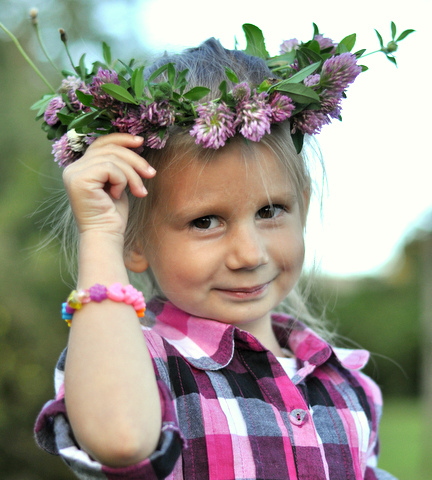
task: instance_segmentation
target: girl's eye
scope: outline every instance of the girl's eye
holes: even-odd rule
[[[279,205],[267,205],[259,210],[256,215],[261,219],[271,219],[275,217],[281,213],[284,209],[283,206]]]
[[[194,227],[201,230],[206,230],[214,228],[218,226],[219,222],[216,216],[213,216],[209,215],[211,216],[206,216],[198,218],[192,221],[191,224]]]

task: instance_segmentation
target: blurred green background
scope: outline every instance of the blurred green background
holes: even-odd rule
[[[59,305],[70,289],[69,279],[55,243],[44,249],[37,248],[49,230],[43,223],[51,204],[45,200],[61,189],[61,171],[51,162],[50,147],[29,108],[46,90],[5,35],[0,34],[0,339],[0,478],[7,480],[57,480],[73,478],[61,461],[40,451],[33,442],[32,431],[34,420],[43,403],[52,397],[52,373],[55,362],[67,339],[67,329],[59,319]],[[407,233],[405,247],[393,270],[379,276],[353,279],[319,278],[317,296],[327,304],[327,315],[337,328],[344,346],[358,344],[372,352],[372,359],[367,371],[381,386],[386,399],[381,433],[382,445],[381,467],[390,471],[401,480],[426,480],[432,478],[431,405],[432,390],[429,377],[432,366],[431,329],[432,216],[423,220],[423,227]],[[86,48],[104,40],[116,46],[122,57],[134,55],[133,46],[140,44],[132,38],[124,39],[112,38],[109,29],[99,25],[90,1],[79,0],[72,2],[39,1],[39,12],[44,25],[42,31],[51,55],[62,54],[62,45],[58,39],[57,26],[65,27],[70,39],[86,38]],[[56,85],[58,78],[41,57],[28,17],[28,2],[0,0],[0,20],[17,35],[26,49]]]

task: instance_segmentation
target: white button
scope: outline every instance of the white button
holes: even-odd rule
[[[302,409],[295,409],[290,412],[289,417],[292,424],[297,425],[301,425],[307,421],[308,413],[308,412]]]

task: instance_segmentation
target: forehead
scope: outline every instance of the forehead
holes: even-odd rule
[[[214,197],[228,196],[232,201],[244,199],[255,194],[270,196],[276,193],[281,194],[285,191],[291,195],[295,194],[287,168],[280,160],[266,148],[258,144],[253,148],[242,150],[239,145],[231,145],[218,152],[209,159],[190,157],[185,156],[173,162],[160,173],[155,183],[157,203],[184,203],[192,200],[207,199]]]

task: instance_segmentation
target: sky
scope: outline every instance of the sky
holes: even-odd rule
[[[417,31],[401,42],[397,55],[398,69],[380,53],[367,57],[361,62],[369,67],[348,90],[342,111],[343,121],[324,127],[318,139],[325,163],[327,183],[322,192],[314,197],[310,210],[306,234],[307,266],[317,264],[323,273],[340,276],[354,276],[383,273],[397,267],[403,245],[414,233],[426,214],[432,210],[432,157],[429,147],[429,137],[432,132],[430,117],[432,102],[428,89],[432,72],[426,50],[430,40],[428,20],[432,19],[432,0],[413,0],[406,2],[391,0],[364,0],[360,1],[326,0],[253,2],[249,0],[218,0],[214,2],[199,0],[131,0],[123,3],[113,0],[92,1],[95,27],[110,32],[125,42],[133,32],[146,52],[178,51],[195,46],[211,36],[218,38],[226,48],[234,48],[237,39],[239,49],[245,46],[242,23],[253,23],[263,30],[269,54],[278,54],[281,41],[294,37],[306,41],[312,37],[312,22],[316,23],[322,33],[336,41],[351,33],[357,33],[357,49],[366,48],[369,53],[379,48],[374,29],[379,30],[386,43],[390,38],[390,20],[395,22],[399,32],[411,28]],[[43,0],[34,0],[37,7]],[[85,49],[85,38],[81,46]],[[322,184],[318,175],[318,186]]]
[[[285,0],[258,3],[247,1],[219,0],[213,3],[196,0],[153,0],[142,3],[135,16],[136,28],[142,33],[144,44],[154,51],[178,51],[186,47],[194,46],[211,36],[218,38],[226,48],[233,48],[235,37],[241,49],[244,45],[242,23],[253,23],[263,30],[268,51],[276,55],[281,41],[294,37],[307,41],[312,36],[312,21],[318,25],[322,33],[336,41],[351,33],[357,33],[357,49],[364,48],[371,52],[379,48],[375,28],[382,34],[385,42],[390,41],[390,21],[394,21],[399,33],[409,28],[417,31],[401,42],[397,53],[398,69],[380,53],[366,58],[361,62],[369,67],[349,89],[342,111],[343,121],[325,127],[318,138],[325,162],[327,181],[320,203],[317,196],[311,207],[306,234],[307,265],[318,264],[324,273],[347,276],[381,273],[397,265],[402,245],[413,233],[424,215],[432,208],[432,158],[427,137],[431,134],[430,110],[431,102],[424,79],[429,80],[432,72],[424,51],[429,41],[427,20],[432,18],[430,0],[412,0],[408,3],[385,0],[359,2],[310,0],[304,3]]]

